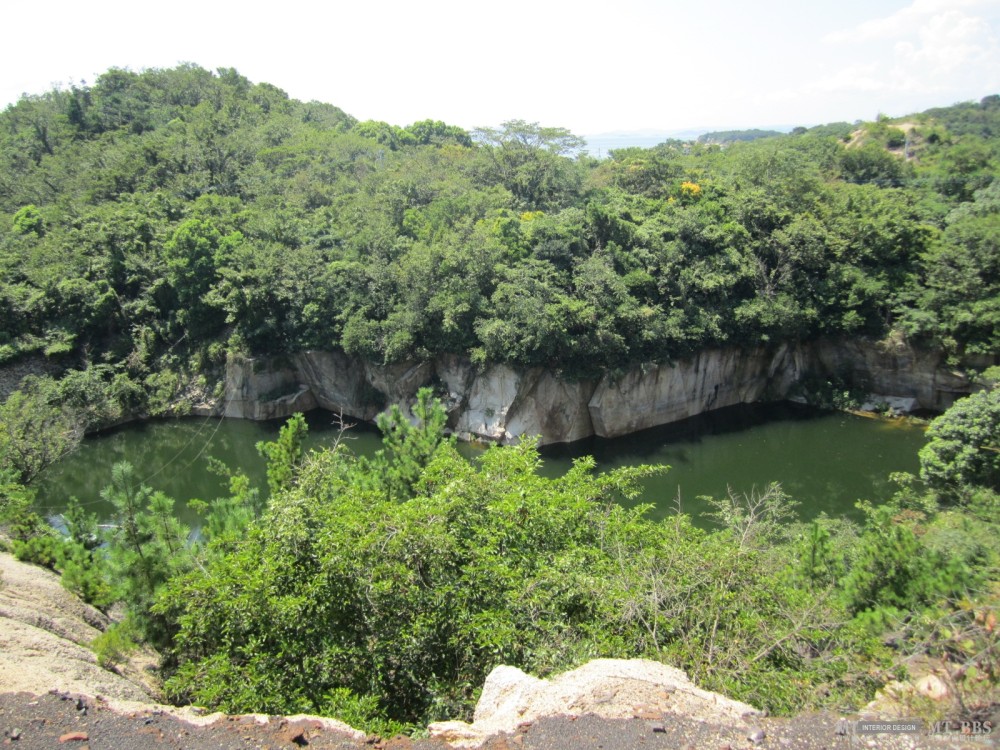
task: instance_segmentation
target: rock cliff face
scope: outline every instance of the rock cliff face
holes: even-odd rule
[[[940,411],[947,409],[958,398],[971,392],[972,384],[964,373],[946,366],[939,354],[916,350],[905,345],[859,340],[832,342],[822,342],[810,348],[812,370],[823,373],[838,374],[841,378],[870,393],[914,398],[919,408]],[[968,362],[971,367],[984,368],[997,362],[980,357],[980,361]]]
[[[110,621],[105,615],[80,600],[60,585],[59,577],[48,571],[18,561],[8,554],[0,552],[0,655],[0,692],[27,692],[39,694],[50,690],[97,695],[124,701],[151,701],[156,694],[142,668],[143,658],[133,658],[119,665],[115,673],[100,665],[89,645],[98,635],[109,627]],[[145,656],[145,663],[153,663],[155,654],[146,652],[135,656]]]
[[[633,369],[618,379],[603,378],[588,404],[594,426],[594,433],[603,437],[615,437],[655,426],[682,420],[708,411],[733,405],[781,399],[788,395],[790,387],[801,378],[801,358],[786,345],[774,351],[726,349],[704,350],[688,360],[672,364]]]
[[[369,421],[391,404],[399,404],[406,412],[420,386],[431,385],[444,400],[449,410],[449,426],[460,438],[515,443],[525,436],[539,435],[542,443],[569,442],[591,436],[615,437],[688,418],[711,410],[739,404],[785,399],[804,377],[839,377],[884,399],[940,411],[974,388],[963,374],[944,368],[938,355],[902,347],[857,340],[743,349],[707,349],[687,359],[667,364],[638,366],[619,375],[606,375],[597,381],[569,381],[541,368],[518,369],[501,363],[479,370],[465,357],[448,354],[427,362],[376,366],[339,352],[306,351],[280,361],[247,360],[228,364],[225,401],[214,409],[228,416],[255,419],[282,418],[317,406]]]

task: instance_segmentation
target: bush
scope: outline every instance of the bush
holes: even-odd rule
[[[512,664],[542,676],[599,657],[650,657],[679,665],[704,684],[776,711],[871,695],[875,679],[845,680],[877,651],[862,630],[839,626],[847,619],[828,595],[814,594],[788,565],[793,556],[779,520],[788,502],[777,487],[751,498],[728,498],[719,509],[731,527],[710,535],[695,529],[684,516],[658,523],[644,518],[644,508],[626,510],[614,500],[637,495],[636,480],[660,468],[642,467],[595,474],[593,461],[585,458],[558,480],[538,477],[539,456],[534,443],[488,451],[472,465],[446,441],[427,452],[424,429],[387,430],[387,450],[377,461],[356,460],[343,446],[280,463],[292,473],[282,481],[263,516],[240,537],[210,547],[204,563],[168,581],[153,614],[177,627],[168,659],[177,666],[165,686],[171,698],[232,712],[333,712],[358,718],[367,729],[389,722],[422,723],[469,711],[485,675],[498,664]],[[431,415],[422,426],[440,430],[440,422]]]
[[[951,497],[957,497],[968,493],[970,487],[978,486],[1000,490],[1000,387],[978,392],[958,401],[942,415],[932,422],[927,432],[928,442],[920,451],[921,478],[930,486]]]
[[[128,620],[119,623],[115,623],[93,640],[90,645],[99,663],[103,668],[113,671],[117,671],[118,666],[126,662],[130,654],[139,647],[135,641],[137,635],[133,623]]]
[[[15,556],[19,561],[29,563],[55,571],[60,568],[65,554],[65,541],[57,534],[54,532],[31,537],[25,540],[14,540],[12,547]]]

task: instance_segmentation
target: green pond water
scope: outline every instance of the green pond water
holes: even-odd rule
[[[918,470],[917,452],[924,442],[923,429],[907,422],[876,420],[838,412],[821,412],[789,403],[732,407],[679,423],[612,440],[596,438],[543,449],[543,475],[556,476],[567,470],[575,456],[594,455],[599,470],[646,463],[671,465],[667,474],[645,480],[642,502],[656,505],[655,516],[673,514],[679,496],[683,512],[696,516],[708,507],[698,496],[721,496],[729,490],[747,492],[776,480],[799,504],[799,515],[807,519],[821,513],[858,518],[857,499],[883,500],[892,494],[889,472]],[[133,464],[144,483],[178,500],[178,516],[196,526],[198,518],[185,507],[192,497],[207,500],[226,494],[225,480],[209,470],[208,456],[244,470],[259,487],[266,487],[265,467],[254,446],[260,440],[274,440],[282,423],[190,418],[134,424],[86,439],[80,449],[47,470],[36,482],[40,508],[55,520],[72,495],[103,519],[110,515],[110,506],[99,498],[101,489],[109,483],[112,464],[123,460]],[[309,449],[331,445],[339,434],[329,413],[310,413]],[[361,423],[348,431],[348,446],[358,454],[370,454],[381,447],[377,430]],[[459,447],[471,461],[486,447],[466,444]]]

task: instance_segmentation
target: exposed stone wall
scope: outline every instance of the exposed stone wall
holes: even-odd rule
[[[589,403],[595,434],[604,437],[616,437],[651,427],[682,420],[711,410],[739,404],[786,398],[791,386],[799,380],[801,363],[788,346],[781,346],[775,351],[759,348],[750,350],[730,349],[711,349],[700,352],[692,358],[674,363],[636,368],[617,379],[606,377],[602,379]]]
[[[637,366],[619,376],[606,375],[598,381],[568,381],[540,368],[522,369],[499,363],[480,370],[462,355],[444,355],[431,361],[376,366],[339,352],[305,351],[283,361],[247,360],[228,364],[225,402],[216,409],[229,416],[256,419],[280,418],[318,406],[369,421],[392,403],[408,408],[420,387],[433,384],[449,408],[449,427],[462,438],[515,443],[524,436],[539,435],[542,443],[567,442],[591,436],[614,437],[669,423],[731,405],[785,399],[805,376],[840,377],[878,396],[911,399],[921,408],[942,410],[974,388],[963,374],[943,366],[937,354],[859,340],[770,347],[707,349],[687,359],[667,364]]]
[[[851,340],[819,342],[809,347],[809,369],[814,372],[838,376],[869,393],[915,398],[919,408],[944,412],[956,399],[971,392],[972,386],[964,372],[947,366],[939,353],[916,350],[906,345],[857,339]],[[984,361],[967,363],[980,367],[992,364]]]

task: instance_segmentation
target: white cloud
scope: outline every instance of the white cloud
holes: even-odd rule
[[[892,108],[891,98],[916,103],[915,97],[947,94],[959,98],[976,98],[1000,89],[1000,35],[997,28],[1000,0],[915,0],[910,5],[888,16],[868,20],[851,29],[828,34],[824,39],[832,48],[840,48],[846,63],[836,70],[826,72],[793,92],[788,96],[813,96],[832,93],[879,93],[885,98],[884,107]]]
[[[958,9],[980,9],[987,11],[1000,7],[998,0],[915,0],[912,4],[886,17],[871,19],[862,23],[851,29],[835,31],[826,35],[824,40],[834,44],[867,42],[874,40],[885,40],[922,32],[928,23],[932,23],[943,14],[955,14],[966,15]]]
[[[858,63],[839,68],[834,72],[819,78],[801,87],[777,90],[767,97],[770,102],[793,102],[805,96],[827,95],[833,93],[849,91],[858,92],[874,92],[882,90],[886,87],[886,82],[880,73],[877,65],[869,63]]]

